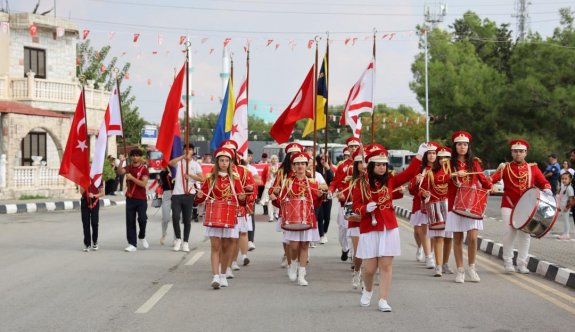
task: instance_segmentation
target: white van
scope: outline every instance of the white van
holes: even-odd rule
[[[389,150],[388,153],[390,167],[388,168],[397,172],[400,172],[406,169],[409,165],[411,161],[416,155],[416,153],[406,150]]]
[[[343,144],[333,143],[328,143],[328,152],[331,159],[331,163],[335,165],[344,158],[343,153],[343,149],[347,146]],[[273,155],[277,155],[280,162],[284,160],[285,154],[285,146],[291,142],[280,144],[275,143],[264,146],[263,152],[267,153],[270,158]],[[305,148],[313,148],[313,141],[309,140],[294,140]],[[316,145],[316,155],[323,153],[325,147],[325,143],[320,144]]]

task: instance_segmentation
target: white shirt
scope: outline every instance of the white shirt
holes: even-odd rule
[[[176,174],[174,187],[171,195],[182,195],[186,193],[185,191],[184,184],[185,182],[183,176],[186,172],[185,166],[187,161],[184,159],[177,162],[176,167]],[[201,175],[202,171],[201,167],[195,160],[190,160],[188,166],[189,174]],[[197,181],[191,178],[188,178],[186,187],[189,194],[196,194],[195,184]]]
[[[320,173],[316,171],[315,174],[315,179],[319,185],[326,184],[327,184],[324,178],[321,174],[322,173]]]
[[[259,176],[258,172],[256,167],[250,164],[249,164],[246,166],[250,172],[253,176]]]

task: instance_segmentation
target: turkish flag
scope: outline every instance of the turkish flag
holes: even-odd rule
[[[136,43],[138,42],[140,35],[139,33],[134,33],[133,36],[133,42]]]
[[[84,104],[84,93],[82,89],[75,112],[67,142],[63,155],[61,164],[59,174],[87,190],[90,184],[89,146],[87,131],[86,118]]]
[[[301,119],[308,118],[313,119],[314,115],[313,103],[314,93],[313,88],[314,84],[313,83],[315,67],[313,64],[302,85],[293,100],[276,121],[270,131],[270,135],[274,138],[277,143],[281,144],[288,141],[293,131],[297,121]]]

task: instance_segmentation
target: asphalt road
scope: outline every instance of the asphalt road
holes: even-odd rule
[[[199,224],[192,224],[191,244],[194,249],[190,253],[172,252],[170,246],[159,246],[160,212],[154,215],[155,209],[149,207],[148,239],[152,247],[132,253],[124,253],[125,239],[124,206],[101,209],[100,251],[83,253],[82,230],[79,211],[0,216],[0,331],[7,331],[277,331],[459,331],[464,330],[487,331],[571,331],[575,320],[575,292],[534,275],[502,274],[500,261],[482,254],[477,260],[481,283],[455,284],[453,275],[436,278],[420,263],[415,262],[415,248],[410,226],[404,221],[400,222],[402,253],[394,262],[394,277],[389,302],[393,309],[393,313],[382,313],[377,310],[377,290],[370,308],[359,307],[360,292],[352,289],[350,265],[339,260],[340,250],[337,241],[337,225],[332,221],[328,244],[312,249],[307,279],[311,285],[302,287],[288,281],[285,270],[280,267],[281,254],[280,234],[275,232],[272,223],[258,222],[256,229],[256,250],[250,253],[252,263],[238,272],[228,288],[215,291],[210,288],[209,242],[203,239],[203,227]]]

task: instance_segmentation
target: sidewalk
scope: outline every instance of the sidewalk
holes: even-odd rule
[[[536,273],[548,279],[569,287],[575,289],[575,240],[562,241],[555,239],[555,233],[559,233],[562,229],[563,225],[556,223],[551,232],[541,239],[531,239],[530,253],[527,267],[532,273]],[[485,217],[483,224],[485,228],[479,232],[478,243],[478,249],[488,254],[496,257],[502,260],[503,247],[501,243],[503,235],[503,227],[500,216]],[[397,216],[410,220],[411,212],[411,198],[402,198],[404,199],[394,201]],[[517,251],[514,249],[514,264],[517,256]],[[503,264],[501,269],[503,272]]]
[[[53,199],[45,198],[43,199],[19,200],[12,200],[2,201],[0,204],[0,214],[28,213],[70,210],[80,210],[80,198],[72,199]],[[120,205],[125,205],[125,197],[121,194],[116,194],[115,196],[107,195],[100,198],[100,207],[104,207]]]

